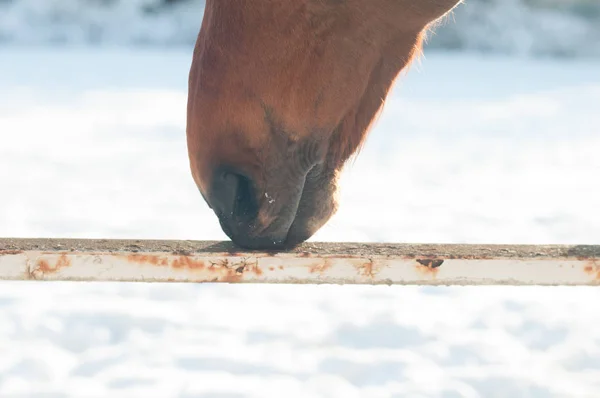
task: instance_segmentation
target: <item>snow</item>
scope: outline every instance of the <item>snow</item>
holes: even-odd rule
[[[0,283],[0,397],[8,397],[230,397],[442,397],[600,397],[599,289],[589,288],[287,286],[64,283]],[[399,81],[363,151],[344,171],[340,212],[312,240],[356,241],[597,244],[600,233],[600,184],[600,133],[600,75],[597,61],[538,60],[429,52]],[[187,77],[191,52],[179,50],[4,47],[0,71],[0,236],[198,239],[225,239],[216,219],[198,193],[189,174],[184,132]]]
[[[168,1],[164,0],[0,0],[0,42],[25,45],[38,44],[67,45],[121,45],[170,47],[175,46],[192,46],[197,36],[204,11],[205,0]],[[560,57],[600,57],[600,3],[596,0],[464,0],[450,16],[442,21],[431,36],[428,45],[433,48],[471,50],[529,56]]]
[[[164,1],[156,0],[11,0],[0,2],[0,40],[15,44],[134,44],[174,45],[191,44],[197,36],[204,11],[204,1],[197,0],[166,6]]]
[[[600,3],[596,0],[464,0],[451,15],[442,22],[430,41],[430,47],[456,49],[539,57],[598,57],[600,53]]]

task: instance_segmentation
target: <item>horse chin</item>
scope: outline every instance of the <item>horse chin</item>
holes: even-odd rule
[[[223,231],[231,240],[236,245],[242,248],[252,250],[282,250],[291,249],[302,243],[316,232],[306,227],[304,222],[295,217],[288,221],[282,217],[277,219],[287,224],[293,224],[290,227],[276,230],[268,227],[260,226],[259,221],[253,221],[243,226],[242,229],[248,232],[237,233],[232,230],[229,223],[225,222],[219,217],[220,224]]]
[[[336,170],[327,170],[321,165],[313,168],[308,174],[305,183],[302,195],[294,220],[289,229],[286,240],[286,247],[294,247],[299,245],[309,239],[327,223],[336,212],[338,207],[337,194],[337,178],[338,174]]]

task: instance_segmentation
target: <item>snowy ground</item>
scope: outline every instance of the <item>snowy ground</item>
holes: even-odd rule
[[[0,397],[179,397],[228,398],[253,397],[600,397],[600,290],[588,288],[460,288],[297,286],[254,286],[1,283],[0,288]],[[503,243],[600,243],[600,131],[600,63],[529,60],[429,53],[397,86],[365,148],[343,177],[341,212],[312,240]],[[184,136],[188,51],[1,49],[0,56],[0,236],[204,239],[225,239],[214,216],[201,199],[189,175]]]

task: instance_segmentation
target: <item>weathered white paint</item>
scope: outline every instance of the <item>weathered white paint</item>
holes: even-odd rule
[[[582,257],[546,254],[553,252],[547,247],[535,256],[520,257],[514,254],[484,256],[468,256],[470,245],[456,245],[453,250],[462,253],[461,258],[446,258],[429,254],[423,257],[403,255],[368,253],[369,245],[365,245],[360,254],[351,255],[322,252],[288,252],[272,254],[264,253],[238,253],[210,251],[176,254],[171,251],[139,251],[65,250],[59,245],[58,249],[44,250],[0,250],[0,280],[109,281],[178,282],[281,283],[386,284],[459,285],[600,285],[600,258],[594,255]]]

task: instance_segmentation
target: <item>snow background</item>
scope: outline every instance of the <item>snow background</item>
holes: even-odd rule
[[[204,10],[205,0],[0,0],[0,43],[62,45],[66,44],[158,46],[192,46],[198,33],[198,26]],[[431,48],[473,51],[548,57],[600,57],[600,0],[465,0],[439,27],[428,43]]]
[[[293,286],[259,286],[0,282],[0,397],[200,397],[205,398],[278,397],[600,397],[600,290],[592,288]],[[540,57],[532,52],[428,51],[424,59],[398,82],[361,155],[345,169],[340,213],[311,240],[478,243],[553,243],[598,244],[600,233],[600,133],[600,62],[592,57]],[[187,74],[191,57],[190,46],[134,45],[130,42],[89,44],[72,34],[67,46],[24,40],[7,41],[0,51],[0,237],[225,239],[216,219],[200,197],[189,174],[184,135]],[[21,20],[12,31],[35,31]],[[6,8],[34,1],[0,2]]]

